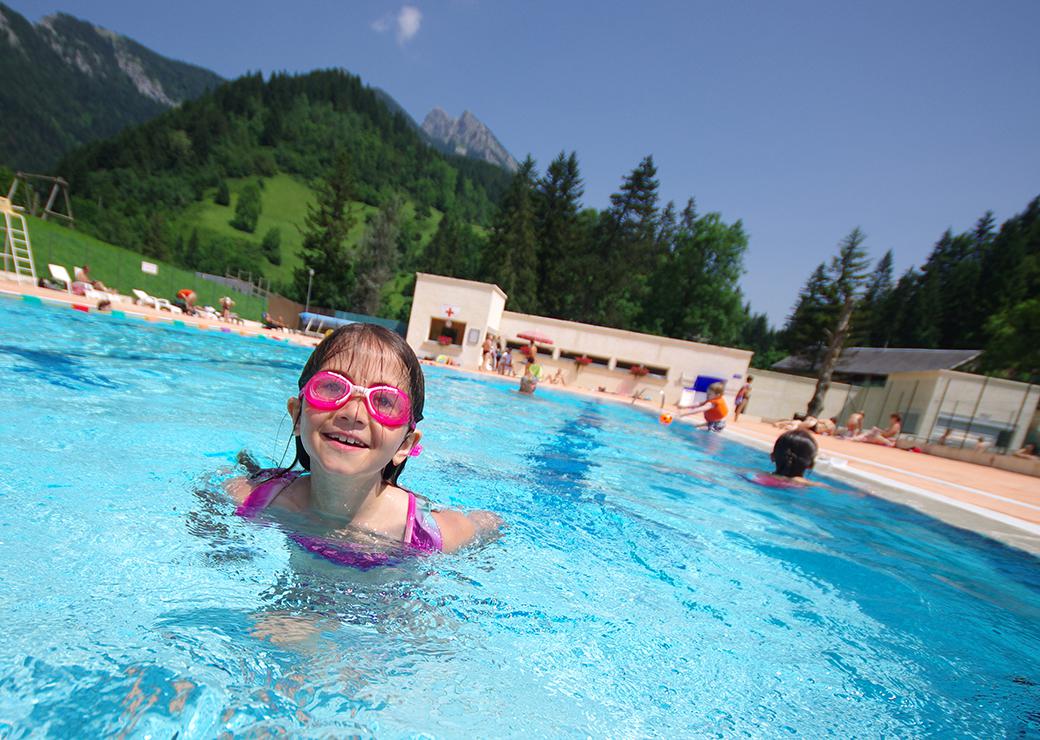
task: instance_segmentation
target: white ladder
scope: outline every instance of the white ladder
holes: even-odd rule
[[[24,278],[29,280],[32,285],[37,283],[28,228],[20,207],[15,206],[6,198],[0,197],[0,211],[3,215],[3,253],[4,271],[11,272],[11,266],[19,284]]]

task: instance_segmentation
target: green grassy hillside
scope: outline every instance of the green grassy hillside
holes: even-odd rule
[[[218,306],[220,296],[229,295],[236,301],[235,311],[242,317],[257,320],[265,309],[264,301],[255,297],[246,296],[215,283],[197,278],[194,273],[99,240],[83,233],[57,224],[31,217],[27,218],[37,276],[50,278],[48,263],[64,266],[71,277],[75,266],[89,265],[92,277],[125,295],[131,295],[131,289],[136,288],[155,296],[172,300],[179,289],[189,287],[197,293],[200,305]],[[158,275],[152,275],[141,271],[142,260],[158,265]]]
[[[281,265],[274,265],[264,259],[254,272],[254,276],[261,273],[276,286],[291,283],[295,269],[301,264],[299,253],[308,207],[316,200],[314,191],[300,180],[285,174],[280,174],[262,179],[261,199],[262,209],[256,230],[251,234],[236,229],[230,225],[240,193],[247,183],[257,181],[256,177],[227,180],[232,199],[227,207],[214,202],[215,189],[207,193],[205,198],[189,206],[176,220],[175,228],[184,239],[188,239],[193,229],[198,229],[200,239],[204,241],[216,237],[247,240],[259,245],[265,234],[272,228],[279,228],[281,235]],[[356,220],[349,236],[349,243],[354,246],[361,240],[365,227],[365,219],[376,211],[375,207],[355,201],[351,208]],[[441,213],[431,208],[431,217],[419,223],[420,243],[425,245],[433,235],[441,218]],[[405,211],[406,218],[414,218],[414,206],[408,202]]]

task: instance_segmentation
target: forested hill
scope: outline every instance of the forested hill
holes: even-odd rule
[[[46,17],[36,25],[0,2],[0,136],[0,163],[17,168],[46,172],[68,151],[86,142],[111,136],[129,125],[140,123],[223,82],[221,77],[205,69],[166,58],[125,37],[64,14]]]
[[[357,77],[341,70],[326,70],[299,76],[275,75],[265,81],[260,74],[246,75],[111,139],[87,145],[65,157],[57,170],[71,181],[78,219],[100,238],[119,244],[135,244],[158,256],[169,254],[177,236],[166,228],[173,217],[228,178],[265,177],[284,172],[311,182],[328,172],[337,153],[349,155],[353,193],[358,200],[378,206],[392,193],[403,195],[418,206],[454,211],[461,219],[478,224],[490,220],[495,203],[509,183],[509,175],[498,167],[460,157],[447,157],[428,146],[401,114],[390,111],[377,94]]]

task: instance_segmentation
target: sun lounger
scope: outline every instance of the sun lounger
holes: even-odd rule
[[[182,312],[180,308],[175,306],[165,299],[154,297],[139,289],[131,289],[136,303],[157,309],[169,311],[172,313],[181,314]]]
[[[155,308],[158,308],[157,299],[144,291],[137,289],[132,289],[132,293],[134,297],[134,302],[138,304]]]
[[[52,264],[47,264],[51,275],[54,280],[65,284],[67,292],[72,293],[72,284],[73,282],[64,266]]]

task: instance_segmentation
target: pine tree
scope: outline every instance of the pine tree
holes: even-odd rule
[[[454,211],[448,211],[443,216],[433,237],[427,245],[419,261],[418,271],[439,275],[468,279],[474,278],[475,238],[470,228],[462,222]]]
[[[566,157],[562,151],[550,164],[545,175],[537,182],[535,202],[535,233],[538,250],[537,261],[538,270],[537,287],[539,310],[545,315],[561,318],[568,314],[574,288],[575,262],[580,260],[582,231],[579,219],[580,201],[584,191],[575,152]]]
[[[855,343],[870,346],[883,346],[885,326],[884,308],[894,288],[893,279],[893,253],[889,249],[878,262],[873,273],[867,282],[860,304],[857,308],[853,331]]]
[[[799,295],[798,299],[781,333],[781,344],[791,354],[803,357],[809,361],[811,369],[815,370],[821,358],[827,337],[826,332],[833,322],[834,312],[834,301],[831,282],[828,278],[825,264],[821,263],[813,271]]]
[[[593,277],[602,288],[594,304],[587,306],[587,321],[619,328],[634,328],[649,289],[650,277],[656,264],[656,250],[658,182],[652,156],[646,156],[625,179],[619,192],[611,195],[611,207],[602,215],[596,235],[596,247],[601,256],[600,268]]]
[[[354,221],[349,208],[352,197],[352,174],[349,156],[342,150],[335,155],[332,169],[319,185],[316,204],[309,205],[301,249],[302,265],[294,272],[294,285],[297,299],[302,301],[307,292],[309,269],[314,270],[311,304],[331,308],[348,308],[354,285],[354,263],[345,241]]]
[[[253,181],[244,186],[239,196],[234,215],[230,223],[234,228],[251,233],[255,231],[261,211],[261,195],[259,186]]]
[[[537,311],[538,275],[538,259],[533,206],[534,174],[534,160],[527,156],[515,175],[500,206],[500,210],[492,225],[487,248],[483,256],[481,272],[483,279],[496,284],[507,294],[511,310],[532,313]]]
[[[738,283],[743,271],[743,258],[748,242],[740,221],[727,226],[718,213],[697,214],[694,199],[690,198],[676,226],[669,207],[663,211],[659,223],[656,263],[639,328],[691,340],[728,344],[737,341],[741,327],[746,319]]]
[[[216,193],[213,201],[218,205],[226,206],[230,205],[230,192],[226,180],[221,179],[218,185]]]
[[[272,265],[281,265],[281,230],[277,227],[271,227],[265,234],[261,243],[261,250],[263,254]]]
[[[198,231],[197,228],[193,228],[184,250],[182,257],[182,263],[190,269],[195,270],[199,269],[202,255],[200,247]]]
[[[839,310],[837,318],[830,330],[828,346],[822,361],[814,394],[808,404],[806,415],[818,416],[823,407],[823,402],[830,385],[832,373],[847,339],[856,302],[867,276],[868,260],[862,246],[865,237],[857,226],[842,242],[838,254],[832,261],[830,270],[833,288],[832,293]]]
[[[356,283],[353,303],[355,312],[370,315],[377,315],[381,308],[383,288],[396,271],[399,260],[398,247],[398,238],[400,215],[403,205],[398,197],[390,197],[368,225],[361,241],[358,257],[358,278]]]

